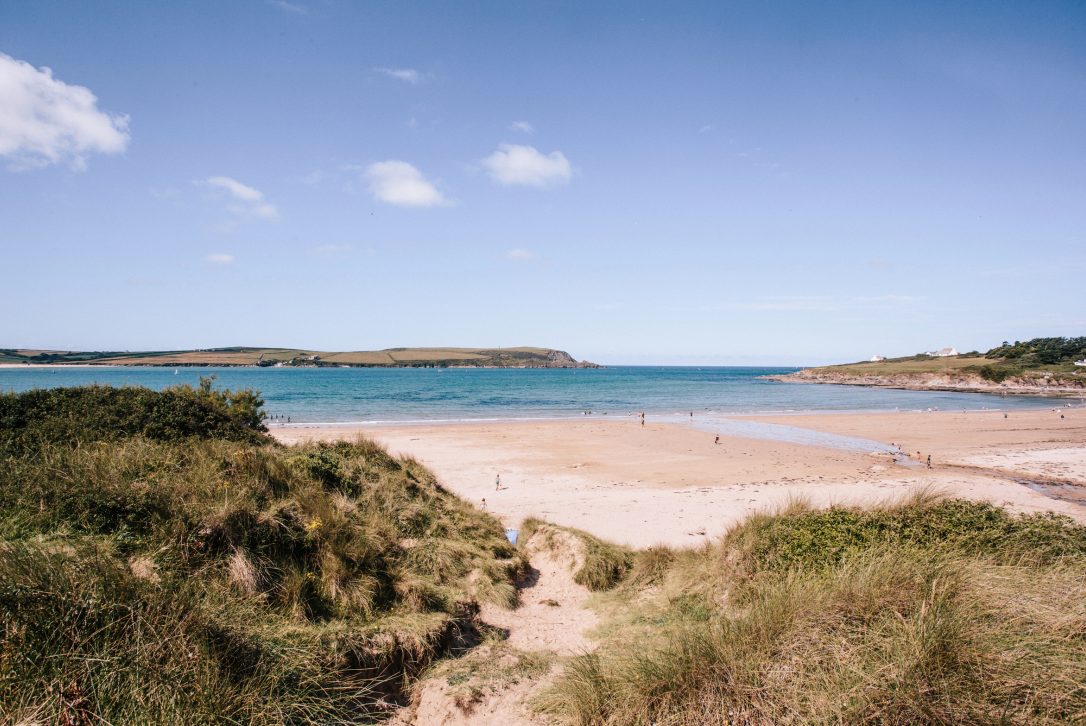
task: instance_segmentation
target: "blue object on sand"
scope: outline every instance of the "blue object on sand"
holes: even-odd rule
[[[511,544],[516,545],[518,537],[518,530],[514,529],[506,529],[505,532],[507,538]]]

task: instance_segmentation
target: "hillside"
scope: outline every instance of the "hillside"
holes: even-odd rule
[[[111,351],[54,351],[15,349],[0,349],[0,363],[121,365],[128,366],[279,366],[302,367],[451,367],[566,368],[597,367],[591,363],[577,361],[564,351],[531,347],[499,348],[395,348],[376,351],[333,352],[283,348],[229,347],[203,350],[125,352]]]
[[[514,581],[526,568],[522,555],[509,544],[499,521],[442,489],[430,472],[413,460],[394,457],[370,441],[283,447],[264,435],[258,394],[212,392],[209,383],[197,388],[179,387],[160,392],[136,388],[85,387],[0,395],[0,655],[0,723],[367,723],[387,715],[426,666],[477,641],[480,602],[507,609],[517,602]]]
[[[1086,337],[1073,338],[1040,338],[1023,342],[1005,343],[984,353],[974,352],[944,357],[923,354],[906,357],[811,368],[773,379],[788,382],[871,386],[923,390],[939,390],[1034,395],[1080,395],[1086,391],[1086,366],[1076,366],[1074,362],[1086,359]]]

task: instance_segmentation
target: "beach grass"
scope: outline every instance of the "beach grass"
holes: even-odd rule
[[[1086,711],[1086,529],[1057,516],[1015,516],[993,506],[921,495],[909,501],[870,509],[836,508],[818,511],[801,502],[745,521],[716,543],[694,550],[653,549],[636,553],[629,574],[612,590],[595,596],[603,621],[596,634],[602,642],[595,652],[572,659],[538,705],[566,721],[581,724],[869,723],[1062,723],[1083,721]]]
[[[282,447],[266,437],[259,423],[260,398],[185,388],[161,391],[89,388],[1,396],[0,487],[0,721],[56,723],[357,723],[384,718],[417,674],[437,659],[475,644],[479,602],[515,605],[515,581],[526,567],[522,555],[506,541],[500,522],[447,492],[417,460],[394,457],[370,440]]]

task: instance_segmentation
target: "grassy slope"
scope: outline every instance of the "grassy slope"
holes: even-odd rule
[[[1052,516],[1016,517],[989,505],[921,497],[901,505],[866,511],[839,508],[817,511],[798,504],[778,514],[753,517],[715,544],[696,550],[677,551],[659,547],[635,553],[632,568],[613,591],[596,596],[603,618],[598,651],[572,660],[540,705],[579,724],[866,723],[1081,723],[1086,713],[1086,529]]]
[[[497,349],[477,348],[398,348],[379,351],[327,352],[297,349],[241,347],[199,351],[112,352],[71,352],[28,350],[0,350],[0,362],[16,363],[25,362],[86,363],[122,365],[256,365],[259,361],[278,362],[318,355],[325,364],[377,366],[393,366],[417,364],[466,364],[499,365],[542,364],[547,362],[551,349],[526,347]],[[42,358],[50,354],[54,357]]]
[[[1038,382],[1047,377],[1057,381],[1082,383],[1079,379],[1086,375],[1086,369],[1074,365],[1074,361],[1086,356],[1086,338],[1047,338],[1007,344],[991,350],[984,354],[967,354],[949,357],[935,357],[920,355],[874,362],[868,361],[806,369],[799,375],[826,379],[858,377],[889,378],[938,375],[965,380],[971,379],[996,383],[1010,380],[1020,383]]]
[[[161,392],[89,388],[0,395],[0,606],[0,722],[84,723],[365,722],[381,716],[412,676],[444,653],[471,641],[478,600],[511,606],[517,597],[513,582],[524,566],[498,521],[443,490],[426,469],[411,459],[396,459],[371,442],[283,447],[268,441],[249,417],[249,401],[189,389]],[[111,426],[88,425],[100,417]]]
[[[875,362],[861,362],[820,367],[809,369],[815,371],[836,372],[851,375],[881,375],[938,373],[944,371],[953,371],[992,363],[982,356],[961,356],[941,358],[926,357],[911,357]]]

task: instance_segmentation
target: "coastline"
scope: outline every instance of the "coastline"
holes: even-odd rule
[[[899,375],[886,377],[874,376],[822,375],[800,371],[792,374],[768,375],[763,379],[782,383],[838,385],[918,391],[997,394],[1003,396],[1023,396],[1057,398],[1086,398],[1086,381],[1080,386],[1052,386],[1015,383],[993,383],[978,377],[965,380],[946,377],[928,377]]]
[[[703,427],[650,419],[644,428],[627,417],[396,425],[349,424],[273,427],[272,434],[281,441],[332,440],[364,435],[429,466],[452,491],[498,515],[507,527],[516,528],[529,515],[578,528],[620,543],[641,547],[661,543],[693,547],[721,534],[749,514],[783,506],[798,496],[818,505],[875,503],[904,496],[919,488],[932,488],[952,496],[983,500],[1021,512],[1056,512],[1086,523],[1086,408],[1071,408],[1055,413],[1050,410],[1002,412],[801,413],[737,416],[732,418],[874,441],[884,450],[861,451],[730,434],[717,436]],[[914,456],[898,464],[887,448],[892,442]],[[1057,498],[1044,487],[1069,486],[1068,497]],[[933,455],[933,469],[916,460],[915,451]],[[503,488],[495,491],[495,476],[500,474]]]

